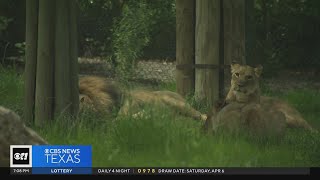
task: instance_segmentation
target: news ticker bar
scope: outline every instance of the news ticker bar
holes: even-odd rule
[[[315,175],[313,174],[320,175],[320,168],[156,168],[152,167],[130,168],[82,168],[76,167],[78,168],[49,168],[47,167],[43,168],[10,168],[10,175],[19,175],[42,174],[47,174],[52,175],[56,174],[59,175],[63,174],[67,175],[78,174],[107,175]]]

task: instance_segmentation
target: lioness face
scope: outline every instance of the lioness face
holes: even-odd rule
[[[231,66],[231,72],[232,76],[231,81],[231,87],[235,94],[239,96],[238,98],[248,98],[249,95],[256,92],[259,88],[259,79],[262,72],[262,66],[260,65],[256,67],[252,67],[247,65],[233,64]]]

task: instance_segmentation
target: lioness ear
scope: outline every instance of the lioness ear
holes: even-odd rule
[[[235,73],[233,72],[236,71],[241,65],[236,62],[233,61],[231,64],[231,73]]]
[[[258,66],[254,68],[255,74],[258,78],[261,76],[263,70],[263,66],[262,65],[258,65]]]

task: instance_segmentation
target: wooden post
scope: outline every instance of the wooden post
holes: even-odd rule
[[[220,0],[220,33],[219,38],[220,36],[219,43],[219,65],[223,65],[223,68],[219,68],[219,99],[225,99],[226,93],[228,93],[224,90],[226,90],[225,85],[225,73],[224,52],[224,13],[223,4],[223,0]]]
[[[58,115],[62,114],[70,116],[75,117],[77,116],[79,100],[78,79],[78,65],[77,42],[77,8],[75,0],[56,0],[56,20],[55,53],[55,113]]]
[[[194,50],[195,42],[195,0],[176,0],[176,62],[177,64],[176,68],[176,72],[177,92],[183,96],[193,95],[194,91],[194,69],[192,66],[194,63],[194,56],[195,48]],[[184,64],[186,66],[180,66]]]
[[[70,24],[69,32],[70,44],[69,42],[70,56],[70,84],[71,90],[70,88],[71,94],[71,100],[72,104],[71,111],[71,115],[75,116],[78,114],[79,106],[79,85],[78,72],[79,74],[78,65],[78,38],[77,40],[78,34],[78,18],[77,13],[78,15],[78,8],[77,3],[75,0],[69,1],[69,8],[70,6],[69,12],[70,16],[69,19],[69,26]]]
[[[54,67],[53,69],[54,63],[54,29],[55,1],[49,0],[40,0],[39,3],[39,11],[38,40],[37,63],[36,89],[35,114],[35,122],[38,127],[49,121],[53,120],[54,92]]]
[[[54,1],[50,0],[31,0],[27,2],[27,30],[26,37],[27,45],[26,50],[27,62],[25,72],[26,76],[25,83],[26,84],[25,93],[26,97],[25,104],[26,109],[24,113],[27,120],[32,121],[34,118],[36,126],[40,126],[58,118],[61,114],[76,117],[78,113],[79,103],[78,78],[77,24],[77,4],[75,0],[58,0]]]
[[[253,20],[253,0],[223,0],[223,6],[224,28],[224,64],[229,65],[233,62],[237,62],[241,64],[247,64],[248,62],[253,65],[256,61],[254,58],[254,27],[252,22]],[[227,87],[225,89],[228,91],[230,85],[230,81],[231,77],[230,69],[225,69],[224,75]]]
[[[36,84],[36,71],[37,57],[38,23],[38,0],[28,0],[26,3],[26,53],[25,58],[26,56],[25,71],[25,81],[24,108],[24,120],[29,123],[34,121],[35,96]]]
[[[56,19],[55,24],[56,22],[55,29],[55,66],[54,73],[55,79],[54,77],[55,82],[54,84],[55,92],[54,97],[55,95],[55,113],[58,115],[62,113],[67,113],[68,115],[71,111],[71,102],[70,79],[70,55],[69,42],[70,44],[69,37],[69,18],[68,20],[69,14],[69,2],[64,0],[56,0]],[[66,18],[60,18],[64,16]]]
[[[195,46],[196,53],[195,56],[195,64],[207,64],[219,66],[219,54],[220,19],[220,0],[203,0],[199,1],[196,1],[196,28],[195,35],[196,33]],[[215,101],[219,98],[219,68],[196,68],[195,73],[195,97],[198,102],[206,102],[207,105],[212,106]]]

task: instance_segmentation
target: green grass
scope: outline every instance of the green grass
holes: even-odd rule
[[[93,166],[152,166],[171,167],[175,166],[202,167],[208,166],[215,167],[283,167],[320,166],[320,135],[307,132],[300,130],[289,130],[285,137],[279,141],[267,140],[252,140],[244,137],[218,136],[205,135],[200,130],[201,124],[191,119],[182,117],[177,117],[167,109],[155,108],[157,109],[147,108],[145,118],[135,119],[127,117],[121,117],[115,119],[90,113],[82,114],[77,122],[71,123],[65,119],[57,119],[54,124],[40,129],[36,128],[34,129],[52,144],[79,144],[92,145],[93,153]],[[300,111],[306,119],[316,127],[320,129],[319,109],[320,105],[320,92],[313,90],[294,90],[284,94],[279,95],[275,92],[265,91],[264,94],[277,96],[288,101]],[[0,79],[0,91],[1,105],[11,108],[21,115],[23,108],[22,98],[23,96],[23,82],[21,76],[17,76],[14,72],[6,70],[1,70]],[[159,88],[174,90],[175,85],[170,84]]]
[[[14,69],[3,69],[0,65],[0,105],[2,105],[6,107],[11,109],[19,114],[23,114],[23,84],[24,86],[23,78],[19,75],[17,75]]]

